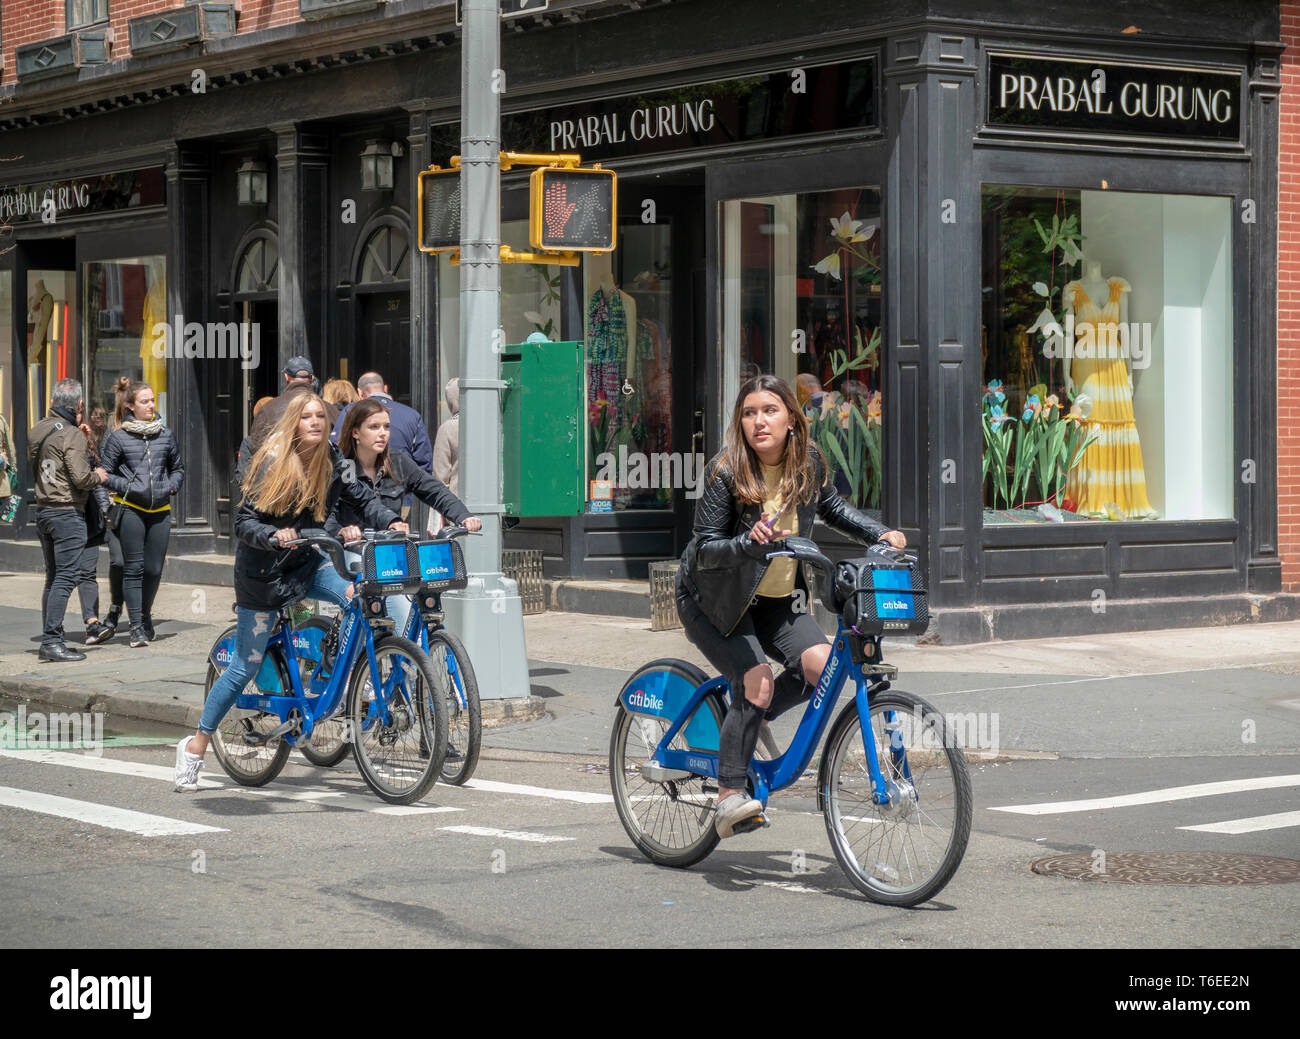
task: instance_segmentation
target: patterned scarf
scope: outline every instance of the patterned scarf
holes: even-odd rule
[[[122,423],[120,427],[130,433],[147,437],[158,435],[164,427],[164,423],[161,417],[157,417],[153,420],[148,422],[134,419],[130,419]]]

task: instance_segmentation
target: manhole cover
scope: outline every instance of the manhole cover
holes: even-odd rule
[[[1037,860],[1031,863],[1031,870],[1039,875],[1060,876],[1079,880],[1129,884],[1234,885],[1272,884],[1300,881],[1300,860],[1258,855],[1210,852],[1099,852],[1067,854]]]

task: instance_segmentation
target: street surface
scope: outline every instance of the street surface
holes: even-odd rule
[[[229,590],[209,589],[209,614],[183,614],[193,589],[164,588],[177,621],[159,621],[160,641],[132,651],[120,639],[90,651],[88,665],[39,665],[35,660],[37,578],[9,579],[0,652],[5,682],[78,682],[88,698],[112,699],[102,756],[66,750],[0,749],[0,945],[7,947],[320,946],[327,936],[340,946],[643,947],[1294,947],[1300,943],[1300,883],[1189,885],[1095,882],[1034,874],[1031,862],[1064,853],[1229,852],[1300,860],[1300,624],[1251,626],[962,647],[891,646],[887,657],[903,669],[898,686],[970,719],[970,735],[986,745],[971,766],[976,809],[964,864],[937,899],[913,911],[874,906],[851,886],[833,857],[809,777],[772,799],[770,828],[722,842],[710,858],[686,871],[655,867],[636,852],[617,819],[610,796],[607,753],[616,692],[636,663],[662,656],[699,657],[678,631],[649,632],[645,621],[553,613],[527,619],[532,693],[546,704],[544,717],[484,732],[486,750],[469,788],[436,786],[422,805],[395,809],[372,796],[349,759],[333,770],[316,769],[296,754],[278,780],[263,788],[237,787],[209,755],[200,791],[185,796],[170,791],[177,724],[128,716],[131,690],[146,714],[167,698],[186,710],[199,704],[204,647],[226,622]],[[0,711],[16,709],[13,686],[0,686]],[[796,719],[781,719],[776,736],[788,738]],[[33,700],[27,711],[60,710]]]

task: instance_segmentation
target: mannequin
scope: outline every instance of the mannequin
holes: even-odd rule
[[[1134,418],[1132,377],[1126,350],[1121,350],[1117,330],[1119,322],[1127,325],[1129,283],[1120,276],[1103,277],[1100,263],[1086,260],[1084,277],[1064,286],[1064,300],[1073,310],[1075,322],[1075,355],[1064,359],[1065,386],[1068,393],[1082,392],[1093,402],[1092,411],[1082,425],[1095,438],[1068,479],[1065,496],[1076,501],[1078,514],[1108,519],[1107,503],[1117,508],[1122,519],[1154,518],[1158,514],[1148,501],[1140,443]]]
[[[43,279],[38,279],[29,298],[29,313],[34,312],[34,332],[29,345],[29,363],[37,363],[43,359],[44,351],[48,343],[49,331],[54,308],[54,298],[47,288]]]

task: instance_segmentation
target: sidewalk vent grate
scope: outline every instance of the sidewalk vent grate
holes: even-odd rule
[[[532,615],[544,613],[546,609],[545,590],[543,579],[543,551],[538,549],[502,549],[502,571],[504,576],[515,581],[518,586],[518,592],[522,601],[522,611],[524,615]]]
[[[675,589],[678,569],[680,564],[678,560],[649,563],[651,621],[650,629],[656,631],[682,627],[676,608]]]
[[[1104,851],[1100,850],[1089,853],[1065,854],[1037,860],[1031,863],[1031,870],[1037,874],[1104,883],[1234,886],[1300,882],[1300,860],[1260,855],[1213,852],[1164,852]]]

